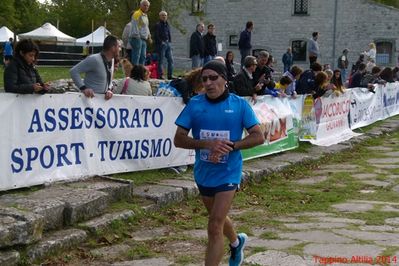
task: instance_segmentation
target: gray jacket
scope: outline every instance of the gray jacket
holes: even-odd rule
[[[95,93],[100,93],[104,94],[109,88],[112,85],[111,82],[113,70],[113,63],[109,70],[111,74],[108,80],[107,70],[102,57],[101,53],[97,53],[86,58],[72,68],[70,71],[71,76],[76,86],[81,89],[85,87],[93,89]],[[80,76],[81,73],[85,73],[83,81]]]

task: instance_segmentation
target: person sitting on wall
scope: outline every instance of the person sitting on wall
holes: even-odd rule
[[[39,52],[39,46],[30,39],[25,39],[17,43],[15,50],[15,55],[5,69],[4,74],[4,87],[6,92],[26,94],[36,93],[40,93],[42,94],[47,92],[49,88],[48,84],[43,82],[34,64],[38,58]]]
[[[152,91],[150,83],[148,81],[150,73],[148,69],[142,65],[135,65],[131,71],[130,78],[127,79],[127,82],[125,82],[122,90],[121,94],[133,95],[152,96]]]
[[[286,94],[294,98],[296,98],[297,94],[296,89],[296,84],[299,79],[300,76],[303,72],[302,68],[299,67],[295,65],[293,66],[292,66],[290,70],[283,73],[283,76],[286,76],[290,78],[292,82],[289,84],[285,91]]]

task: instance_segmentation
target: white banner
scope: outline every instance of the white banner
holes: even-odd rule
[[[329,146],[349,139],[359,134],[353,132],[349,127],[349,122],[348,118],[350,109],[350,92],[347,92],[339,96],[333,94],[328,97],[321,97],[314,100],[314,110],[316,121],[316,138],[310,140],[310,143],[321,146]]]
[[[399,114],[399,82],[395,82],[397,83],[388,83],[385,85],[380,85],[376,87],[376,90],[381,90],[382,92],[382,100],[384,112],[383,113],[383,119]]]
[[[371,124],[382,119],[383,115],[382,98],[382,89],[376,89],[374,93],[370,92],[367,88],[352,88],[351,91],[350,119],[350,125],[351,129],[354,129],[366,126]]]
[[[24,187],[62,180],[70,180],[93,175],[99,175],[191,164],[195,161],[193,151],[174,148],[173,139],[176,128],[174,122],[183,107],[181,98],[130,96],[116,96],[106,102],[101,94],[89,100],[81,94],[21,95],[2,93],[0,97],[0,119],[4,127],[0,132],[0,190]]]

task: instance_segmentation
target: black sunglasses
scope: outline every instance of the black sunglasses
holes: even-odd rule
[[[216,81],[219,77],[219,75],[209,75],[207,76],[202,76],[202,80],[203,82],[207,82],[208,78],[209,79],[212,81]]]

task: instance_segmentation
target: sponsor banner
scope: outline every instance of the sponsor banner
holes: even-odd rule
[[[253,148],[242,151],[243,157],[246,160],[284,151],[298,147],[298,136],[294,129],[293,116],[288,98],[279,98],[268,96],[259,96],[255,104],[251,102],[251,100],[247,98],[258,118],[260,122],[260,126],[266,139],[264,144]]]
[[[184,107],[180,98],[161,97],[125,96],[116,95],[110,100],[106,102],[101,94],[91,99],[86,98],[81,94],[75,93],[44,95],[21,95],[2,93],[0,97],[0,119],[4,126],[0,133],[0,190],[24,187],[62,180],[70,180],[95,175],[99,175],[191,164],[195,161],[193,151],[174,148],[173,139],[176,129],[174,122],[177,116]]]
[[[388,83],[385,85],[378,85],[375,90],[380,90],[382,91],[382,95],[383,115],[383,119],[399,114],[399,82],[394,82],[396,83]]]
[[[339,96],[333,94],[328,97],[321,97],[314,100],[314,111],[316,122],[316,139],[310,139],[311,144],[322,146],[328,146],[342,142],[361,134],[354,133],[349,127],[349,122],[348,118],[350,110],[350,92],[346,92]]]
[[[299,123],[299,127],[298,131],[299,139],[302,141],[309,141],[313,139],[316,139],[317,127],[315,112],[314,105],[314,100],[312,96],[310,95],[303,95],[304,98],[303,103],[302,112],[300,113],[302,117]]]
[[[369,92],[368,88],[352,88],[351,91],[350,116],[350,128],[355,129],[369,125],[377,121],[381,120],[383,116],[382,95],[382,89],[376,89],[374,93]]]

